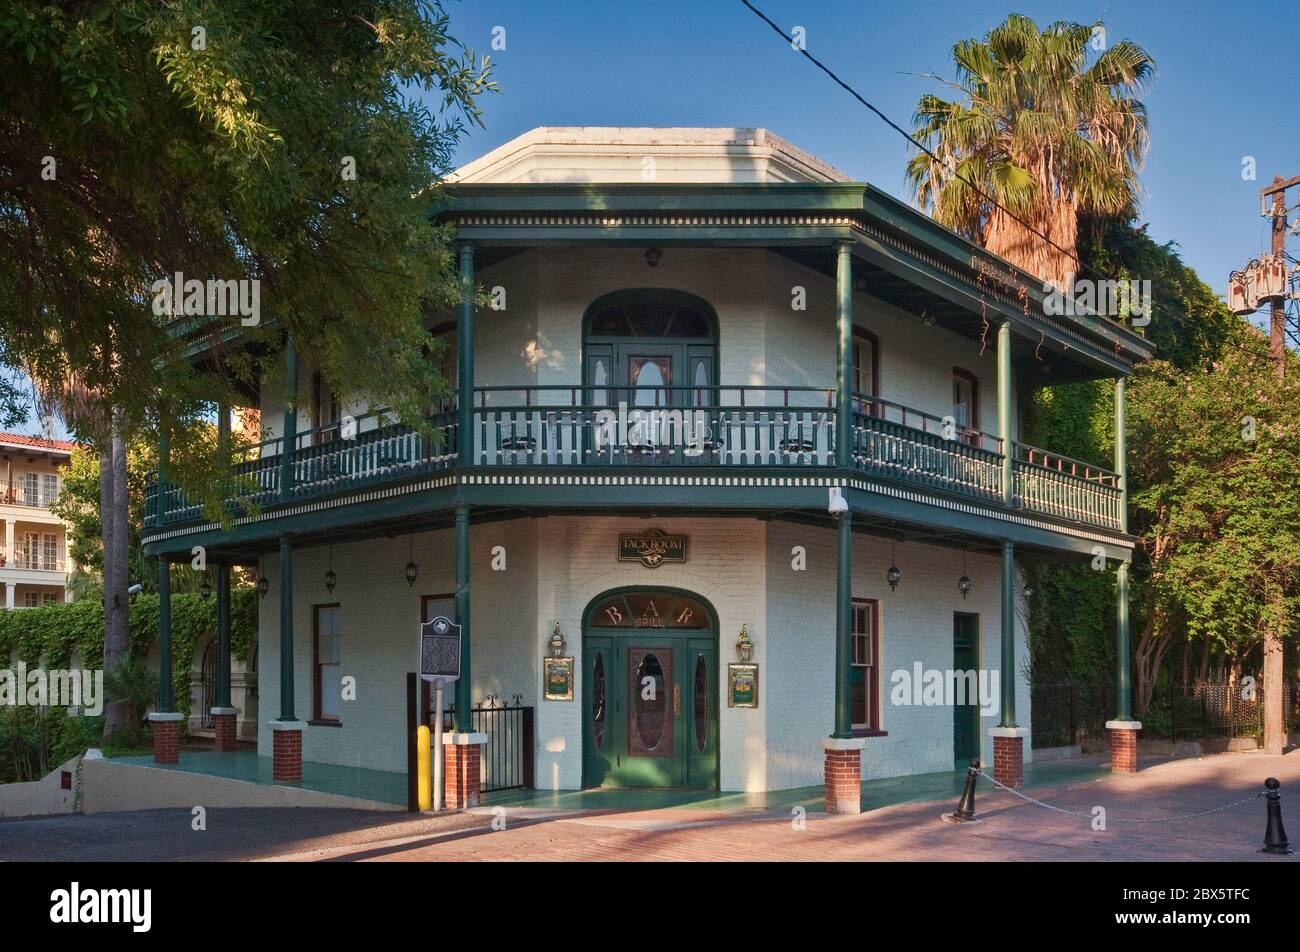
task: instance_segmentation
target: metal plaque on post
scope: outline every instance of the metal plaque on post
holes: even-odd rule
[[[462,626],[443,616],[439,616],[421,625],[420,648],[420,675],[425,681],[446,680],[457,680],[460,674]]]

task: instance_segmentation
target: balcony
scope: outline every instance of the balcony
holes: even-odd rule
[[[65,572],[65,561],[55,556],[44,556],[19,552],[12,559],[7,561],[0,555],[0,567],[7,566],[14,569],[57,572]]]
[[[279,438],[241,450],[235,465],[240,497],[229,502],[231,512],[329,496],[342,491],[408,481],[455,468],[642,471],[657,469],[803,473],[835,470],[836,407],[834,389],[807,387],[698,387],[616,388],[583,386],[477,387],[472,418],[473,440],[463,463],[454,410],[433,414],[427,431],[411,429],[385,411],[296,435],[286,471]],[[1001,439],[880,398],[855,395],[852,401],[852,466],[868,476],[1002,507],[1004,446]],[[1078,524],[1119,531],[1122,496],[1117,475],[1105,469],[1015,442],[1012,463],[1015,507]],[[161,526],[182,525],[202,519],[202,506],[177,487],[167,486]],[[146,527],[157,528],[156,485],[147,486]],[[280,492],[285,471],[291,484],[287,494]]]

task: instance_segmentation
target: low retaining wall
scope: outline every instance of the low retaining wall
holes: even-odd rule
[[[82,811],[86,813],[113,812],[176,807],[188,809],[198,805],[208,808],[251,807],[319,807],[341,809],[400,811],[405,809],[395,804],[337,795],[285,785],[256,783],[175,769],[166,769],[102,759],[85,761],[83,769]]]
[[[55,769],[39,781],[0,784],[0,818],[6,818],[63,814],[75,812],[77,808],[77,791],[83,755],[77,755]],[[69,775],[70,787],[63,790],[63,779],[65,774]]]

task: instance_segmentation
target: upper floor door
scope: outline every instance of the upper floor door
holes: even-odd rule
[[[717,364],[717,317],[706,302],[685,293],[664,289],[637,289],[606,294],[589,307],[584,324],[584,379],[588,406],[615,406],[622,401],[632,408],[679,406],[707,406],[714,402]]]

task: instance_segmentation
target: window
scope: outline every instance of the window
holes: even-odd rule
[[[315,691],[314,720],[318,722],[331,723],[340,723],[341,687],[341,642],[340,609],[338,604],[314,606],[314,687]]]
[[[21,545],[21,550],[19,554],[18,567],[22,568],[35,569],[40,567],[40,559],[41,547],[39,533],[28,532],[23,534]]]
[[[21,501],[29,505],[39,505],[39,476],[37,473],[24,473],[22,479],[22,497]]]
[[[33,608],[40,606],[40,593],[34,592],[26,592],[24,595],[24,607]]]
[[[430,333],[440,341],[442,346],[436,357],[429,355],[439,373],[446,383],[447,389],[446,395],[433,400],[430,409],[431,414],[445,409],[449,410],[454,406],[457,394],[458,376],[458,336],[455,322],[449,322],[433,327]]]
[[[54,534],[42,534],[41,541],[41,555],[39,567],[48,570],[59,570],[58,543],[58,536]]]
[[[879,397],[879,354],[880,350],[878,338],[864,329],[855,326],[853,330],[852,351],[852,394],[863,397]],[[858,412],[873,413],[873,408],[870,401],[863,400],[859,402]]]
[[[312,425],[316,430],[338,423],[341,418],[341,409],[339,401],[332,388],[319,371],[312,375]],[[328,430],[320,433],[320,441],[324,442],[340,437],[337,426]]]
[[[979,431],[979,421],[978,380],[974,374],[961,368],[953,368],[953,416],[960,431]],[[978,446],[979,436],[968,432],[962,432],[962,439]]]
[[[852,724],[856,730],[880,730],[879,679],[879,601],[854,598],[852,608],[852,652],[850,681]]]
[[[59,599],[56,593],[42,593],[42,603],[47,605],[58,603]]]
[[[52,474],[45,474],[41,477],[42,493],[41,505],[47,507],[51,506],[57,500],[59,493],[59,476]]]

